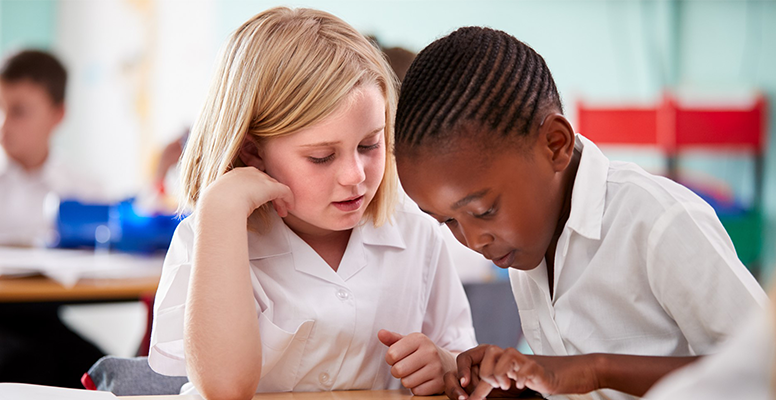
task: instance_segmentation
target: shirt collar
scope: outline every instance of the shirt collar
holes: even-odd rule
[[[575,148],[581,151],[581,156],[572,194],[570,214],[566,226],[587,238],[597,240],[601,238],[601,233],[605,203],[606,185],[608,174],[609,161],[595,144],[580,134],[576,134]]]
[[[363,242],[366,245],[392,247],[403,250],[406,246],[401,233],[392,218],[391,220],[379,227],[375,227],[371,221],[366,221],[356,229],[360,229]]]
[[[287,228],[280,217],[273,211],[269,211],[266,223],[261,231],[248,230],[248,251],[250,260],[260,259],[278,256],[291,253],[291,246],[284,231]]]

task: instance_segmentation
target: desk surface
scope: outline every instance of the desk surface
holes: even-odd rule
[[[0,277],[0,302],[11,302],[84,301],[137,299],[144,295],[155,293],[159,280],[158,276],[112,279],[82,279],[74,287],[66,287],[55,281],[43,276],[34,276],[30,277]]]
[[[447,399],[445,395],[433,396],[414,396],[407,390],[380,390],[378,391],[343,391],[321,392],[265,393],[254,395],[253,400],[411,400],[438,400]],[[129,396],[119,397],[119,399],[126,400],[200,400],[201,398],[194,396],[171,395],[169,396]],[[535,397],[536,400],[541,399],[540,397]]]
[[[408,390],[382,390],[380,391],[343,391],[321,392],[299,392],[277,393],[268,393],[256,394],[252,400],[408,400],[412,399],[419,400],[436,400],[447,399],[447,396],[413,396]],[[198,400],[201,398],[194,396],[180,396],[173,395],[169,396],[130,396],[118,397],[123,400]]]
[[[144,295],[154,293],[158,284],[163,262],[162,255],[143,256],[113,252],[97,252],[86,250],[49,249],[41,248],[17,248],[0,246],[0,302],[62,302],[128,300],[137,299]]]

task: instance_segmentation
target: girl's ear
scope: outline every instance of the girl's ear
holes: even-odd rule
[[[264,162],[259,148],[251,137],[246,135],[245,139],[244,139],[239,151],[239,157],[242,162],[247,166],[252,166],[262,171],[266,171],[265,170]]]
[[[546,116],[539,129],[542,131],[540,137],[546,139],[546,144],[547,148],[551,154],[551,161],[556,171],[563,171],[569,164],[573,155],[575,140],[575,136],[573,128],[570,123],[563,115],[557,113],[553,113]]]

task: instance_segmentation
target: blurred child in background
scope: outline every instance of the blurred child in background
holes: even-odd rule
[[[96,192],[95,188],[84,188],[82,178],[69,172],[69,168],[51,157],[51,137],[65,115],[65,90],[67,75],[66,70],[58,60],[48,53],[34,50],[26,50],[15,54],[6,59],[0,68],[0,144],[3,148],[0,152],[0,245],[36,246],[45,244],[58,203],[58,196],[69,196],[77,193]],[[83,339],[64,325],[58,317],[59,304],[10,304],[0,304],[0,381],[25,382],[79,388],[81,375],[103,354],[97,347]]]

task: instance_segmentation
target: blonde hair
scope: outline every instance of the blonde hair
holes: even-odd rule
[[[244,166],[238,154],[246,135],[251,135],[256,142],[293,133],[316,123],[331,115],[356,87],[376,83],[385,99],[385,172],[374,198],[365,211],[365,218],[371,218],[374,225],[378,227],[390,219],[396,202],[398,180],[393,154],[393,124],[396,101],[396,79],[382,53],[361,34],[344,21],[326,12],[310,9],[277,7],[262,12],[246,22],[232,34],[222,53],[207,99],[192,129],[182,159],[182,208],[194,208],[202,191],[219,177],[234,168]],[[254,212],[265,220],[270,207],[266,204]]]

